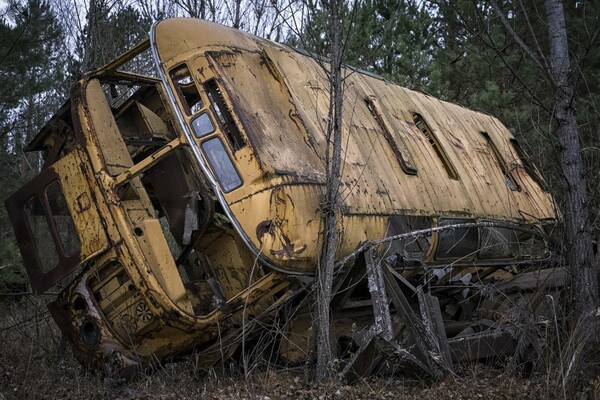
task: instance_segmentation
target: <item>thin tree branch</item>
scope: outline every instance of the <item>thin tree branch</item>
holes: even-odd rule
[[[519,0],[519,4],[522,11],[523,17],[525,18],[526,24],[530,33],[535,44],[539,59],[540,59],[544,67],[548,71],[550,71],[550,67],[545,56],[542,51],[539,42],[531,24],[531,22],[523,4],[522,0]]]
[[[506,60],[504,56],[500,50],[493,42],[493,38],[487,34],[491,42],[489,43],[482,38],[482,42],[495,52],[502,62],[512,75],[521,85],[527,92],[536,105],[544,110],[549,113],[551,112],[550,110],[544,103],[530,88],[523,80],[517,72],[512,67]]]
[[[496,12],[503,26],[507,32],[512,38],[519,46],[531,59],[538,68],[546,74],[554,85],[553,75],[551,70],[547,69],[536,55],[531,49],[516,32],[509,23],[504,14],[500,8],[495,0],[490,0],[490,3]]]
[[[595,28],[590,37],[590,39],[583,52],[575,61],[576,66],[572,69],[571,73],[571,77],[572,81],[575,86],[577,85],[578,81],[582,74],[581,72],[591,49],[596,43],[597,40],[600,33],[600,24],[595,27]]]
[[[484,31],[489,40],[488,42],[483,36],[477,33],[473,27],[469,25],[467,21],[456,7],[452,7],[458,17],[461,21],[463,26],[469,33],[472,37],[477,38],[487,47],[496,53],[506,68],[510,71],[512,75],[521,85],[535,103],[544,110],[549,113],[551,112],[541,99],[539,99],[536,95],[522,79],[519,75],[510,65],[506,60],[500,48],[495,44],[488,30]],[[480,15],[477,9],[478,17],[482,22],[484,20],[484,16]]]

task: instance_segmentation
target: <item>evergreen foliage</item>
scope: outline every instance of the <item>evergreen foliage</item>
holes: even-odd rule
[[[41,0],[28,0],[23,2],[11,1],[0,19],[0,197],[4,199],[19,188],[37,172],[39,160],[34,156],[24,154],[24,148],[55,109],[59,107],[66,95],[59,89],[64,77],[63,66],[65,55],[62,49],[62,30],[48,2]],[[26,279],[20,263],[20,257],[5,209],[0,208],[0,292],[4,290],[3,283],[15,284]]]
[[[430,8],[415,0],[366,0],[352,3],[345,2],[342,12],[342,29],[345,41],[344,54],[344,62],[348,65],[363,69],[383,76],[399,84],[418,89],[426,89],[430,84],[432,70],[431,65],[437,46],[436,37],[430,34],[430,29],[434,23]],[[304,24],[300,34],[291,33],[287,40],[289,44],[320,55],[327,55],[329,46],[328,39],[323,33],[327,28],[328,11],[318,7],[313,7],[307,13],[308,17]]]
[[[557,144],[552,134],[553,127],[551,121],[554,91],[544,75],[503,28],[497,15],[487,1],[475,2],[464,0],[451,1],[446,0],[437,2],[436,17],[437,37],[441,45],[435,56],[433,77],[430,89],[434,94],[469,107],[489,113],[501,119],[525,145],[534,162],[542,171],[559,203],[563,202],[564,186],[555,150]],[[585,61],[580,67],[575,102],[578,117],[588,188],[592,205],[593,234],[598,235],[598,221],[600,186],[596,177],[600,160],[598,137],[600,82],[599,66],[600,50],[597,40],[593,35],[600,22],[600,7],[596,1],[564,2],[571,51],[575,60],[585,57]],[[548,39],[547,26],[544,16],[544,1],[538,0],[525,2],[501,2],[502,12],[508,16],[509,23],[525,42],[542,53],[548,53]]]

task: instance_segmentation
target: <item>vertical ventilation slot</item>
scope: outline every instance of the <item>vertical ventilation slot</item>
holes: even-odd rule
[[[508,168],[506,163],[503,158],[498,149],[487,132],[481,131],[481,135],[485,138],[489,147],[490,147],[499,167],[501,170],[507,185],[511,191],[516,191],[521,190],[517,182],[512,174]]]
[[[528,174],[540,187],[543,191],[548,192],[546,184],[539,173],[536,167],[532,164],[527,155],[516,139],[509,139],[512,145],[517,154],[520,159],[525,170]]]
[[[421,115],[415,112],[411,112],[413,119],[416,126],[424,135],[434,151],[440,160],[450,179],[458,180],[458,174],[444,150],[439,141],[429,126]]]
[[[377,98],[374,96],[369,96],[364,99],[372,115],[381,129],[396,158],[400,165],[403,172],[409,175],[417,175],[417,170],[405,145],[400,141],[398,144],[395,140],[387,122],[378,105]]]
[[[220,88],[215,80],[212,79],[205,82],[204,87],[209,99],[216,118],[223,132],[224,132],[234,151],[238,150],[246,145],[245,141],[242,136],[226,103]]]

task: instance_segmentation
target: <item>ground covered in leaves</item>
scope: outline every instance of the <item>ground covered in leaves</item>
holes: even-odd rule
[[[573,398],[573,394],[564,393],[554,379],[548,379],[552,374],[538,373],[526,378],[497,366],[474,364],[457,368],[455,376],[441,383],[426,382],[404,377],[372,377],[353,384],[337,381],[324,384],[313,384],[305,368],[289,369],[278,369],[268,365],[257,365],[247,374],[233,363],[216,367],[208,371],[198,371],[194,366],[194,358],[157,367],[153,373],[141,376],[137,380],[125,381],[103,377],[82,368],[73,357],[68,347],[62,354],[59,350],[60,336],[41,299],[31,297],[18,302],[0,303],[0,399],[233,399],[237,400],[250,399],[305,399],[309,400],[338,399],[348,400],[353,399],[519,399]],[[575,393],[575,397],[591,399],[600,395],[600,379],[593,379]]]

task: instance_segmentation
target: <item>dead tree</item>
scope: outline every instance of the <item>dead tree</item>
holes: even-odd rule
[[[330,91],[330,98],[326,140],[327,144],[326,165],[326,191],[323,205],[324,225],[324,237],[323,248],[318,271],[318,282],[317,305],[318,314],[317,331],[317,362],[315,380],[321,381],[331,377],[332,373],[333,351],[331,345],[331,336],[330,332],[331,320],[330,300],[331,301],[336,252],[339,239],[339,231],[337,226],[340,203],[339,196],[341,157],[342,115],[342,64],[341,21],[340,12],[343,4],[343,0],[324,1],[324,5],[329,11],[329,40],[331,60],[329,69]]]

